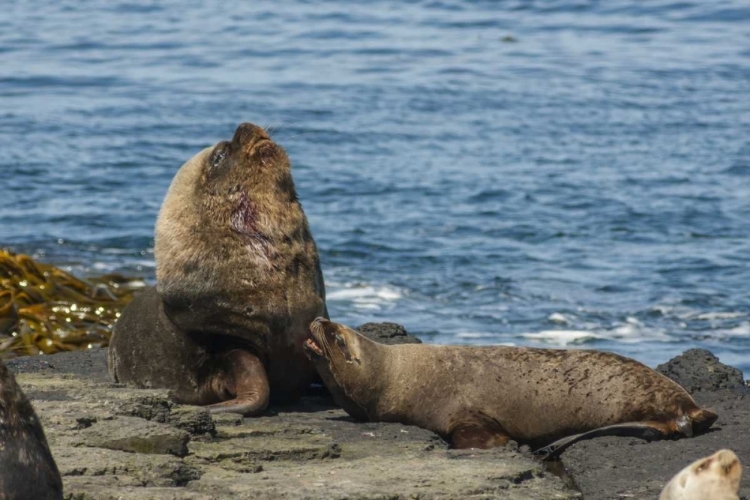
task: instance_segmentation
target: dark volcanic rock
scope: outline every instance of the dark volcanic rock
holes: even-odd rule
[[[398,344],[421,343],[421,340],[414,336],[409,335],[404,327],[396,323],[386,322],[380,323],[366,323],[360,326],[356,330],[360,333],[370,339],[383,344]]]
[[[741,370],[721,363],[717,357],[708,350],[700,349],[691,349],[657,367],[657,371],[665,375],[678,383],[690,393],[701,391],[713,391],[721,389],[740,390],[746,389],[745,382]]]

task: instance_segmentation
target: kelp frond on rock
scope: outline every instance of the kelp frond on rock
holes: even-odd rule
[[[77,350],[107,345],[115,322],[124,306],[132,299],[134,291],[146,285],[142,280],[128,278],[114,274],[82,279],[51,265],[37,262],[25,255],[0,250],[0,357],[11,357],[23,355],[50,354],[61,351]]]

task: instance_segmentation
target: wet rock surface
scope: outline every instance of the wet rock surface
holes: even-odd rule
[[[357,423],[336,407],[323,391],[291,406],[271,408],[264,416],[246,419],[234,414],[211,415],[202,408],[174,404],[166,391],[133,389],[108,382],[105,349],[20,359],[8,363],[37,410],[64,481],[65,499],[190,499],[203,500],[236,498],[379,499],[439,499],[460,498],[493,499],[579,499],[581,495],[540,463],[510,447],[486,451],[451,450],[437,435],[419,428],[389,423]]]

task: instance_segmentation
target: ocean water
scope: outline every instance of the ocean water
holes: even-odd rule
[[[179,165],[205,146],[229,138],[240,121],[267,126],[292,157],[296,184],[320,250],[332,319],[354,325],[369,321],[396,321],[429,342],[609,349],[655,365],[690,347],[706,347],[750,375],[750,5],[747,1],[395,1],[341,2],[97,1],[74,3],[41,0],[4,5],[0,26],[0,245],[87,274],[116,271],[153,278],[153,224],[165,191]]]

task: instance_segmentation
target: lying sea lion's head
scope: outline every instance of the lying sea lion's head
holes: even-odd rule
[[[305,343],[306,351],[310,353],[311,359],[323,360],[336,372],[351,372],[356,377],[356,372],[362,368],[362,348],[360,342],[361,336],[354,330],[321,317],[313,321],[310,327],[311,337]]]
[[[306,219],[297,199],[288,158],[284,150],[270,138],[263,128],[244,122],[236,130],[230,141],[223,141],[200,152],[182,166],[174,178],[161,208],[155,229],[155,253],[158,290],[165,303],[175,305],[176,310],[195,309],[192,304],[201,303],[200,311],[205,315],[212,301],[224,313],[233,309],[221,305],[232,304],[248,290],[256,287],[261,273],[266,281],[279,273],[274,273],[280,241],[288,242],[309,233]],[[184,322],[193,324],[202,322],[216,324],[213,320],[193,318]]]
[[[368,399],[361,396],[373,390],[378,379],[372,379],[380,374],[379,357],[377,353],[377,345],[346,326],[338,324],[321,317],[314,320],[310,326],[310,337],[304,342],[304,349],[307,355],[315,364],[318,372],[337,403],[352,416],[361,420],[368,420],[367,412],[362,403]]]
[[[675,500],[679,499],[692,500],[704,499],[721,500],[736,500],[742,474],[742,466],[736,454],[730,450],[722,449],[710,456],[701,459],[693,463],[678,473],[668,484],[660,496],[660,500]]]

